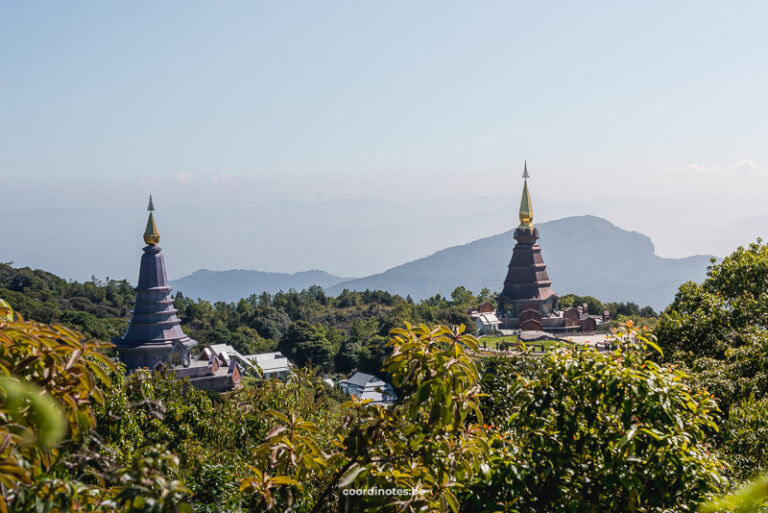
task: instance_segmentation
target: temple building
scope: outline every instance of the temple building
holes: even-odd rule
[[[159,245],[160,235],[153,216],[154,206],[150,195],[148,208],[149,215],[143,239],[147,245],[143,248],[136,294],[136,300],[131,319],[124,335],[113,339],[121,361],[129,372],[144,367],[152,370],[169,369],[179,378],[188,377],[196,387],[221,391],[233,388],[240,382],[240,369],[236,361],[226,361],[216,356],[204,360],[192,359],[190,351],[198,343],[183,332],[171,294],[171,288],[168,284],[163,256]]]
[[[530,176],[525,162],[523,176],[524,182],[519,212],[520,225],[515,229],[514,236],[516,242],[501,293],[497,298],[497,316],[500,322],[500,329],[507,329],[527,331],[584,332],[594,332],[596,325],[603,320],[598,316],[590,316],[585,308],[581,306],[560,311],[559,297],[551,287],[552,283],[548,275],[539,244],[539,230],[533,225],[533,212],[531,198],[527,181]]]

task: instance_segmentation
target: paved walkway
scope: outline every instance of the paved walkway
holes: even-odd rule
[[[600,342],[605,342],[608,338],[609,334],[594,334],[590,335],[567,335],[562,337],[575,343],[582,344],[594,344]]]
[[[552,339],[557,338],[565,339],[576,344],[585,345],[593,345],[604,342],[609,338],[609,334],[593,334],[591,335],[574,335],[559,337],[551,337]],[[483,353],[487,354],[517,354],[518,352],[513,349],[511,350],[502,350],[491,348],[485,349],[481,348],[479,354],[482,355]],[[530,342],[529,345],[536,346],[536,342]],[[540,353],[534,352],[534,354],[542,354]]]

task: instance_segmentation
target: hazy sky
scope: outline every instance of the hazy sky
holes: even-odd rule
[[[723,253],[724,248],[708,240],[724,236],[693,226],[697,221],[717,231],[744,217],[768,215],[764,198],[768,182],[768,31],[766,2],[425,2],[191,2],[99,2],[3,2],[0,6],[0,211],[8,213],[63,208],[92,209],[101,216],[110,209],[142,210],[148,192],[155,194],[159,208],[246,206],[277,201],[322,202],[338,199],[450,200],[483,203],[486,198],[510,198],[509,223],[478,223],[476,236],[461,232],[466,241],[498,232],[497,226],[514,226],[522,162],[527,158],[533,179],[534,205],[576,205],[625,227],[648,233],[663,256],[681,256],[695,252]],[[363,264],[340,261],[337,272],[361,273]],[[282,270],[283,261],[253,261],[253,268]],[[438,242],[408,250],[419,255],[440,248]],[[317,266],[309,255],[295,270]],[[326,228],[334,234],[348,219],[335,226],[331,217]],[[534,213],[550,219],[555,210]],[[21,235],[35,238],[34,228]],[[413,227],[430,226],[423,219]]]

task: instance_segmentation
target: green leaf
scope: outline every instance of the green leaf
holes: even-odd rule
[[[288,476],[280,475],[274,477],[270,480],[272,484],[289,485],[296,486],[300,487],[301,486],[299,482]]]
[[[652,437],[658,441],[660,441],[664,439],[665,438],[661,435],[651,430],[646,428],[641,428],[640,431]]]
[[[442,405],[439,401],[435,401],[432,406],[429,418],[429,425],[434,425],[441,416],[442,414]]]
[[[416,405],[420,405],[422,403],[428,398],[431,386],[431,382],[427,381],[420,386],[416,394],[416,402],[415,400]]]
[[[343,488],[348,486],[353,483],[357,476],[363,472],[366,468],[355,463],[345,472],[339,482],[338,487]]]
[[[286,424],[290,424],[290,421],[287,416],[277,411],[272,409],[267,409],[266,413],[276,418]]]
[[[654,349],[663,357],[664,355],[662,349],[654,342],[650,340],[646,339],[645,338],[645,343]]]
[[[630,427],[630,428],[623,437],[622,437],[617,446],[617,449],[620,450],[630,442],[635,436],[639,426],[635,424]]]
[[[454,513],[458,513],[459,507],[459,503],[457,499],[453,493],[449,490],[444,490],[443,495],[451,509]]]

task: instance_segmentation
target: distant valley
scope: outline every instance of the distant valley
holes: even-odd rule
[[[650,238],[642,234],[621,229],[604,219],[593,216],[576,216],[538,224],[543,255],[556,292],[560,294],[574,293],[594,296],[604,301],[630,301],[660,309],[670,302],[680,284],[689,280],[701,281],[705,276],[712,255],[698,255],[679,259],[663,258],[656,255]],[[394,267],[382,273],[355,279],[343,278],[320,271],[309,271],[290,274],[240,270],[218,271],[201,270],[172,282],[173,287],[192,297],[230,301],[267,291],[272,293],[293,288],[299,290],[315,284],[324,288],[329,295],[336,295],[346,288],[351,290],[380,289],[419,300],[437,294],[449,295],[456,286],[463,285],[476,293],[484,286],[495,292],[501,289],[515,242],[510,231],[439,251],[429,256]]]

